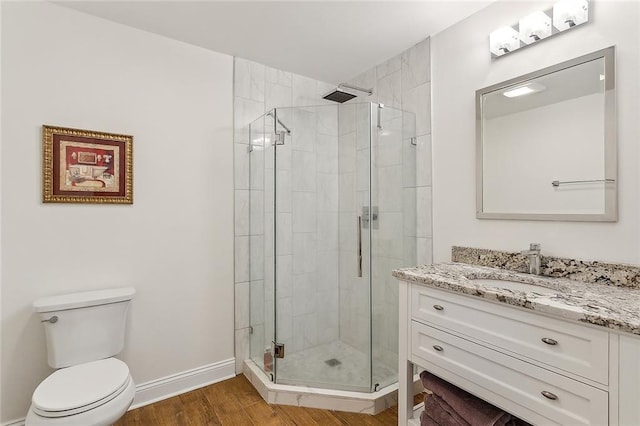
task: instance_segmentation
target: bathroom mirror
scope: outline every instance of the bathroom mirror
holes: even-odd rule
[[[614,46],[476,91],[477,189],[476,193],[477,219],[508,219],[574,221],[617,221],[617,169],[616,148]]]

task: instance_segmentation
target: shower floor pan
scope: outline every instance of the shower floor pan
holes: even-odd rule
[[[297,385],[303,383],[308,386],[323,388],[329,388],[338,387],[342,390],[361,392],[368,392],[370,369],[367,355],[342,341],[336,341],[287,355],[284,359],[278,360],[278,380],[279,384]],[[395,375],[394,369],[386,365],[382,361],[374,359],[375,370],[373,376],[373,383],[391,383]]]

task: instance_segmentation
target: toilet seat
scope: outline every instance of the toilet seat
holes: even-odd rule
[[[101,360],[94,361],[65,368],[58,370],[45,379],[36,389],[32,399],[34,412],[43,417],[61,417],[79,414],[96,408],[114,399],[126,389],[131,380],[128,367],[124,362],[114,358],[109,358]]]

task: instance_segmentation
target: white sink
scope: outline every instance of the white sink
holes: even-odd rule
[[[554,294],[557,292],[552,289],[541,286],[513,281],[509,280],[487,279],[473,279],[472,281],[478,284],[507,289],[525,292],[530,292],[550,294]]]

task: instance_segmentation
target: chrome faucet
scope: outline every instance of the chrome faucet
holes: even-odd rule
[[[540,275],[541,271],[540,272],[541,264],[541,245],[538,243],[530,243],[529,250],[522,251],[521,254],[528,256],[529,264],[529,273],[531,274]]]

